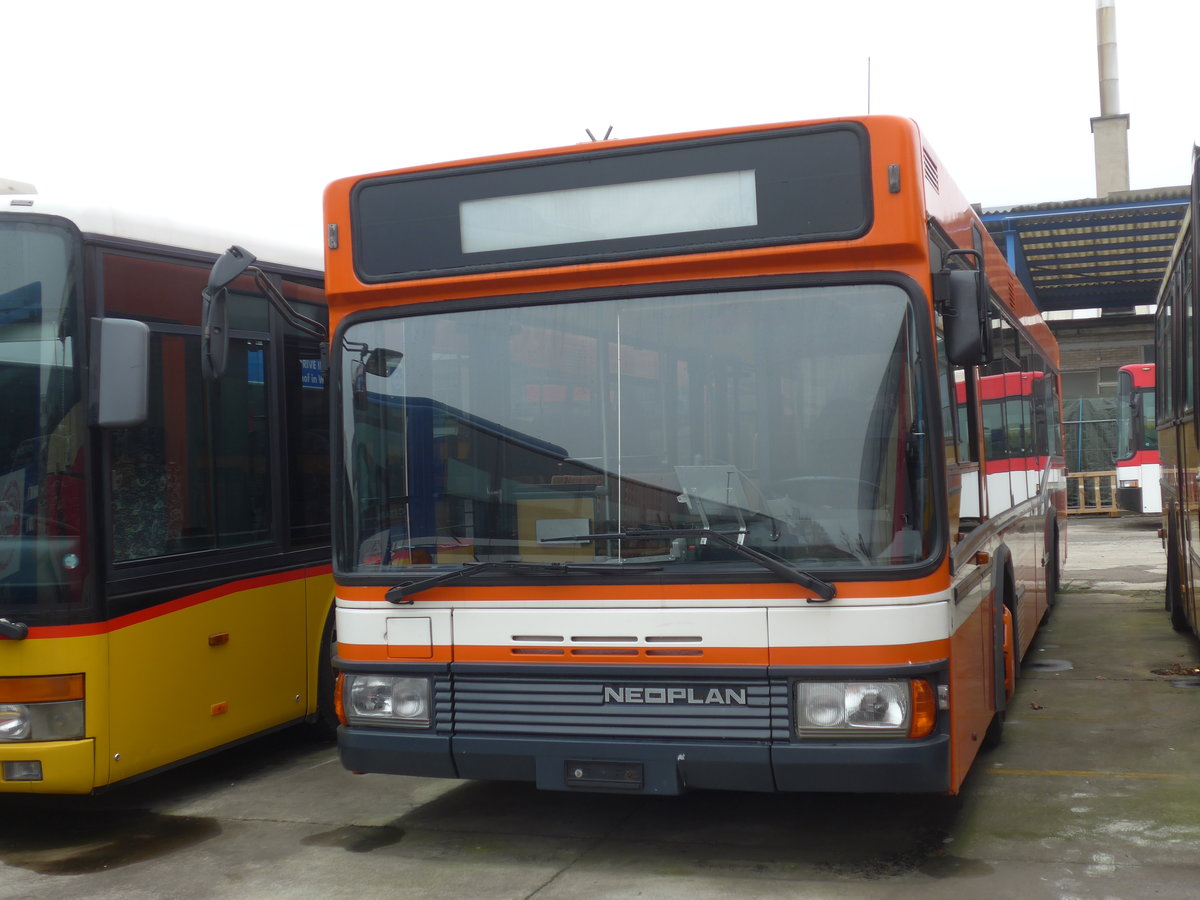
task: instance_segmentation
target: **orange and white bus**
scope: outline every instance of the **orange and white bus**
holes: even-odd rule
[[[1200,470],[1200,419],[1196,414],[1196,399],[1200,394],[1200,362],[1197,358],[1198,334],[1196,260],[1200,253],[1196,223],[1200,220],[1200,147],[1194,150],[1190,203],[1184,218],[1160,288],[1156,311],[1156,426],[1161,463],[1160,482],[1164,540],[1167,554],[1166,607],[1176,630],[1200,633],[1200,589],[1200,550],[1195,531],[1200,515],[1200,497],[1197,493],[1197,474]]]
[[[0,195],[0,389],[5,401],[0,446],[0,793],[81,794],[149,773],[266,731],[319,716],[321,690],[332,707],[331,635],[333,585],[329,562],[328,409],[319,343],[281,320],[249,277],[236,284],[225,379],[215,386],[200,377],[200,297],[214,259],[229,238],[108,208],[61,202],[43,195]],[[298,307],[325,318],[319,252],[278,251],[261,268]]]
[[[1160,484],[1161,468],[1155,412],[1155,363],[1125,365],[1118,370],[1117,407],[1117,428],[1115,462],[1118,482],[1117,503],[1120,509],[1137,513],[1158,514],[1162,512]]]
[[[607,142],[347,178],[326,189],[326,286],[332,324],[334,539],[342,764],[353,771],[532,782],[544,789],[674,794],[694,787],[770,791],[958,791],[987,733],[999,729],[1020,660],[1051,600],[1066,547],[1056,343],[1018,282],[912,121],[873,116]],[[1021,472],[986,486],[978,477],[989,452],[981,418],[981,377],[1040,373],[1046,425],[1030,455],[1045,461],[1035,480]]]

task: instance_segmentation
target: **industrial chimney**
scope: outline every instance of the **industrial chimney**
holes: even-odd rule
[[[1116,192],[1127,191],[1129,187],[1128,141],[1129,116],[1119,112],[1115,0],[1097,0],[1097,33],[1101,116],[1090,119],[1094,140],[1097,197],[1102,198]]]

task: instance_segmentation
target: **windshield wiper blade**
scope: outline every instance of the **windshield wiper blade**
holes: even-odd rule
[[[700,537],[712,539],[741,556],[756,563],[784,580],[801,585],[817,593],[820,599],[808,598],[809,603],[828,602],[836,597],[836,586],[794,567],[785,560],[775,555],[741,543],[724,533],[708,528],[633,528],[618,532],[545,538],[543,542],[564,541],[641,539]]]
[[[582,573],[593,573],[612,574],[618,572],[634,570],[640,572],[661,570],[662,566],[639,564],[595,564],[555,562],[509,561],[487,561],[474,563],[455,570],[402,582],[390,588],[384,596],[387,601],[396,605],[413,602],[406,598],[434,587],[441,586],[467,578],[488,570],[506,570],[541,576],[561,577]]]

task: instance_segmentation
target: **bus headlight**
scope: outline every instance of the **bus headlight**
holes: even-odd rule
[[[427,678],[346,673],[343,682],[343,700],[346,717],[350,724],[390,725],[421,727],[430,725],[430,684]]]
[[[936,713],[936,703],[931,685],[925,680],[868,682],[797,682],[796,687],[796,735],[801,738],[818,738],[923,737],[932,731]]]
[[[84,704],[82,700],[36,703],[0,703],[0,742],[77,740],[84,737]]]

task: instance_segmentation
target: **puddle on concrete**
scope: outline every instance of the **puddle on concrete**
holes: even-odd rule
[[[219,835],[222,829],[215,818],[168,816],[146,811],[103,811],[87,812],[60,810],[56,812],[17,815],[9,818],[10,827],[20,820],[20,832],[0,838],[0,862],[46,875],[76,875],[93,873],[161,857]]]
[[[1172,687],[1181,688],[1200,688],[1200,679],[1181,679],[1170,682]]]
[[[403,838],[405,833],[403,829],[394,824],[379,826],[345,826],[305,838],[302,842],[306,845],[341,848],[350,852],[364,853],[397,843]]]
[[[1073,664],[1067,660],[1049,659],[1032,660],[1024,664],[1024,668],[1031,671],[1052,672],[1059,672],[1073,670]]]

